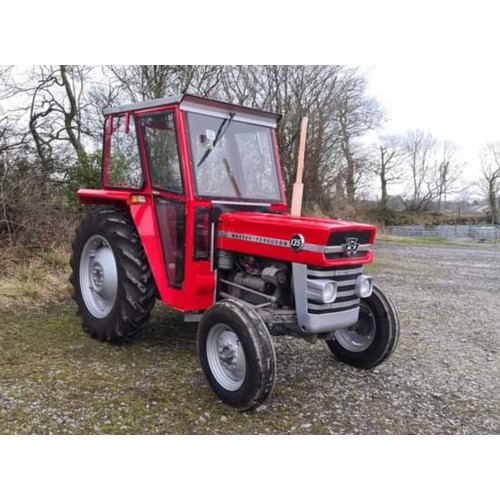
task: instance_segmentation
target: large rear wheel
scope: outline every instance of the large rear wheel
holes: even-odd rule
[[[74,288],[73,297],[78,305],[78,313],[82,318],[84,328],[91,336],[100,340],[115,341],[130,339],[137,334],[147,321],[154,305],[156,289],[140,239],[130,218],[124,211],[117,209],[109,209],[94,212],[85,217],[78,228],[73,243],[71,261],[72,272],[70,281]]]
[[[395,350],[399,337],[400,331],[399,320],[396,309],[390,300],[378,287],[374,285],[372,296],[361,300],[359,318],[357,323],[352,327],[334,331],[334,339],[325,341],[331,351],[339,360],[356,367],[367,369],[375,367],[385,361]]]
[[[253,309],[234,299],[229,299],[217,303],[204,313],[198,329],[198,351],[202,369],[209,384],[215,394],[221,401],[242,411],[252,410],[262,404],[270,394],[274,385],[276,361],[274,349],[270,335],[264,322]]]

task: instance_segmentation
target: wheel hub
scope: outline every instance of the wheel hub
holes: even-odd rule
[[[93,284],[95,289],[99,292],[102,288],[104,283],[104,271],[100,263],[96,262],[95,262],[93,266],[92,277]]]
[[[88,240],[83,249],[80,262],[80,286],[83,299],[87,308],[92,315],[97,318],[104,318],[110,313],[114,305],[116,299],[118,286],[118,276],[115,258],[109,242],[103,237],[99,235],[95,235]]]
[[[375,318],[369,309],[361,307],[358,323],[351,329],[344,328],[335,331],[335,338],[340,345],[351,352],[363,352],[371,345],[375,337],[376,327]]]
[[[211,371],[218,383],[228,391],[237,391],[242,385],[246,375],[246,361],[244,351],[238,336],[226,325],[218,324],[213,326],[208,335],[207,340],[207,356]]]
[[[233,372],[238,369],[238,351],[239,343],[237,340],[236,344],[233,339],[223,338],[222,335],[219,341],[219,347],[218,351],[220,360],[227,369]]]

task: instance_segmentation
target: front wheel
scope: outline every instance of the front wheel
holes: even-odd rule
[[[199,325],[197,342],[200,361],[205,376],[214,393],[221,401],[242,411],[255,409],[265,401],[271,392],[274,384],[276,361],[274,349],[270,335],[264,322],[253,309],[234,299],[229,299],[217,303],[205,312]]]
[[[334,331],[334,339],[325,341],[331,351],[337,359],[358,368],[370,369],[384,362],[394,351],[397,345],[400,333],[399,319],[395,308],[391,301],[378,287],[374,285],[372,295],[361,300],[358,322],[352,327]]]

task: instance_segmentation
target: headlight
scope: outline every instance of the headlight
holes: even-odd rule
[[[326,304],[334,302],[336,298],[337,290],[337,283],[333,281],[327,280],[323,280],[320,279],[316,280],[307,280],[307,296],[308,300],[318,303],[322,303]]]
[[[354,289],[356,295],[361,298],[365,298],[369,297],[372,293],[373,287],[372,280],[371,276],[361,275],[356,278],[355,287],[355,291]]]
[[[328,282],[323,289],[323,302],[328,303],[330,303],[334,301],[336,297],[336,291],[337,287],[335,282]]]

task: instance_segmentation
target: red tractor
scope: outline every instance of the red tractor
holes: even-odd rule
[[[323,339],[336,358],[359,368],[369,369],[383,362],[395,349],[400,333],[396,308],[363,271],[363,266],[372,262],[376,227],[356,223],[288,215],[275,130],[281,115],[188,95],[182,95],[106,109],[101,190],[79,189],[79,202],[102,207],[86,216],[76,231],[71,261],[74,296],[85,328],[93,338],[112,342],[131,339],[146,324],[157,297],[168,306],[185,314],[185,320],[198,322],[197,344],[201,366],[208,382],[218,399],[242,411],[254,409],[268,397],[274,385],[276,364],[272,335],[290,335],[312,341]]]

